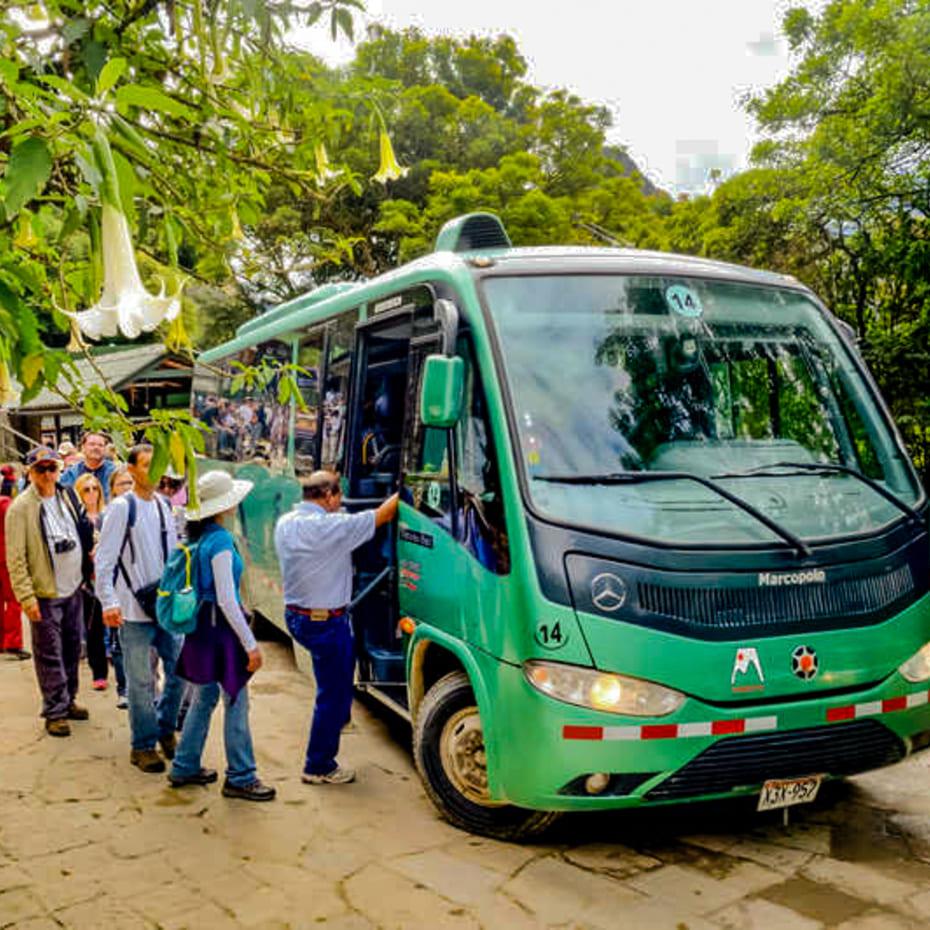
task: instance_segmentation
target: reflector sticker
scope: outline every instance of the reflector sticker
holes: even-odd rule
[[[835,722],[849,720],[895,712],[924,705],[930,702],[930,691],[927,690],[886,699],[830,708],[826,712],[826,722]]]
[[[772,716],[678,724],[673,724],[630,726],[591,726],[563,725],[562,737],[567,740],[593,740],[597,741],[669,739],[695,737],[718,736],[763,732],[777,729],[777,716]]]

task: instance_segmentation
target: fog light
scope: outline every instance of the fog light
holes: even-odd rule
[[[588,794],[593,795],[599,794],[606,790],[610,782],[610,775],[607,773],[594,773],[587,777],[585,781],[585,789]]]

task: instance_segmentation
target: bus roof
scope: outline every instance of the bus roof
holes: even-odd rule
[[[357,282],[343,282],[325,285],[278,306],[240,326],[235,339],[202,353],[204,362],[212,362],[249,347],[306,327],[357,306],[391,296],[399,290],[438,279],[450,282],[470,280],[478,276],[533,274],[604,273],[707,277],[737,282],[808,290],[793,277],[699,257],[637,249],[588,246],[545,246],[541,247],[497,247],[434,252],[376,277]]]

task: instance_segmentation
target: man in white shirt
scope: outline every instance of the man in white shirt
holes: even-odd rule
[[[165,763],[155,748],[157,742],[168,759],[173,758],[176,743],[175,728],[184,683],[174,673],[183,638],[163,630],[154,620],[154,596],[168,554],[177,544],[175,525],[167,505],[156,492],[148,476],[153,447],[138,444],[127,455],[127,468],[134,480],[134,491],[115,499],[106,509],[95,561],[96,573],[96,594],[102,605],[104,623],[110,627],[118,627],[127,681],[131,735],[131,763],[148,773],[165,772]],[[165,679],[161,696],[156,705],[151,653],[153,646],[162,661]],[[144,602],[151,600],[148,613]]]
[[[348,608],[352,591],[352,552],[373,537],[377,529],[397,517],[398,494],[392,495],[376,509],[352,514],[341,512],[342,494],[339,476],[329,471],[316,471],[303,482],[303,502],[279,519],[275,532],[275,545],[282,571],[286,624],[293,638],[311,653],[317,688],[315,704],[302,779],[307,784],[347,784],[355,779],[355,771],[338,765],[337,758],[342,727],[348,722],[352,702],[355,656]]]

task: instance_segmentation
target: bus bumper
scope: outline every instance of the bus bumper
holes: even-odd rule
[[[496,706],[502,713],[499,724],[509,738],[493,752],[498,770],[491,779],[501,799],[530,809],[553,810],[608,809],[743,796],[757,793],[765,780],[813,775],[841,777],[889,765],[930,744],[930,682],[914,686],[895,673],[878,686],[852,694],[721,710],[690,697],[675,714],[659,719],[625,717],[568,705],[537,692],[525,679],[520,667],[501,664],[498,669]],[[604,774],[593,782],[606,786],[596,795],[589,792],[589,776]]]

